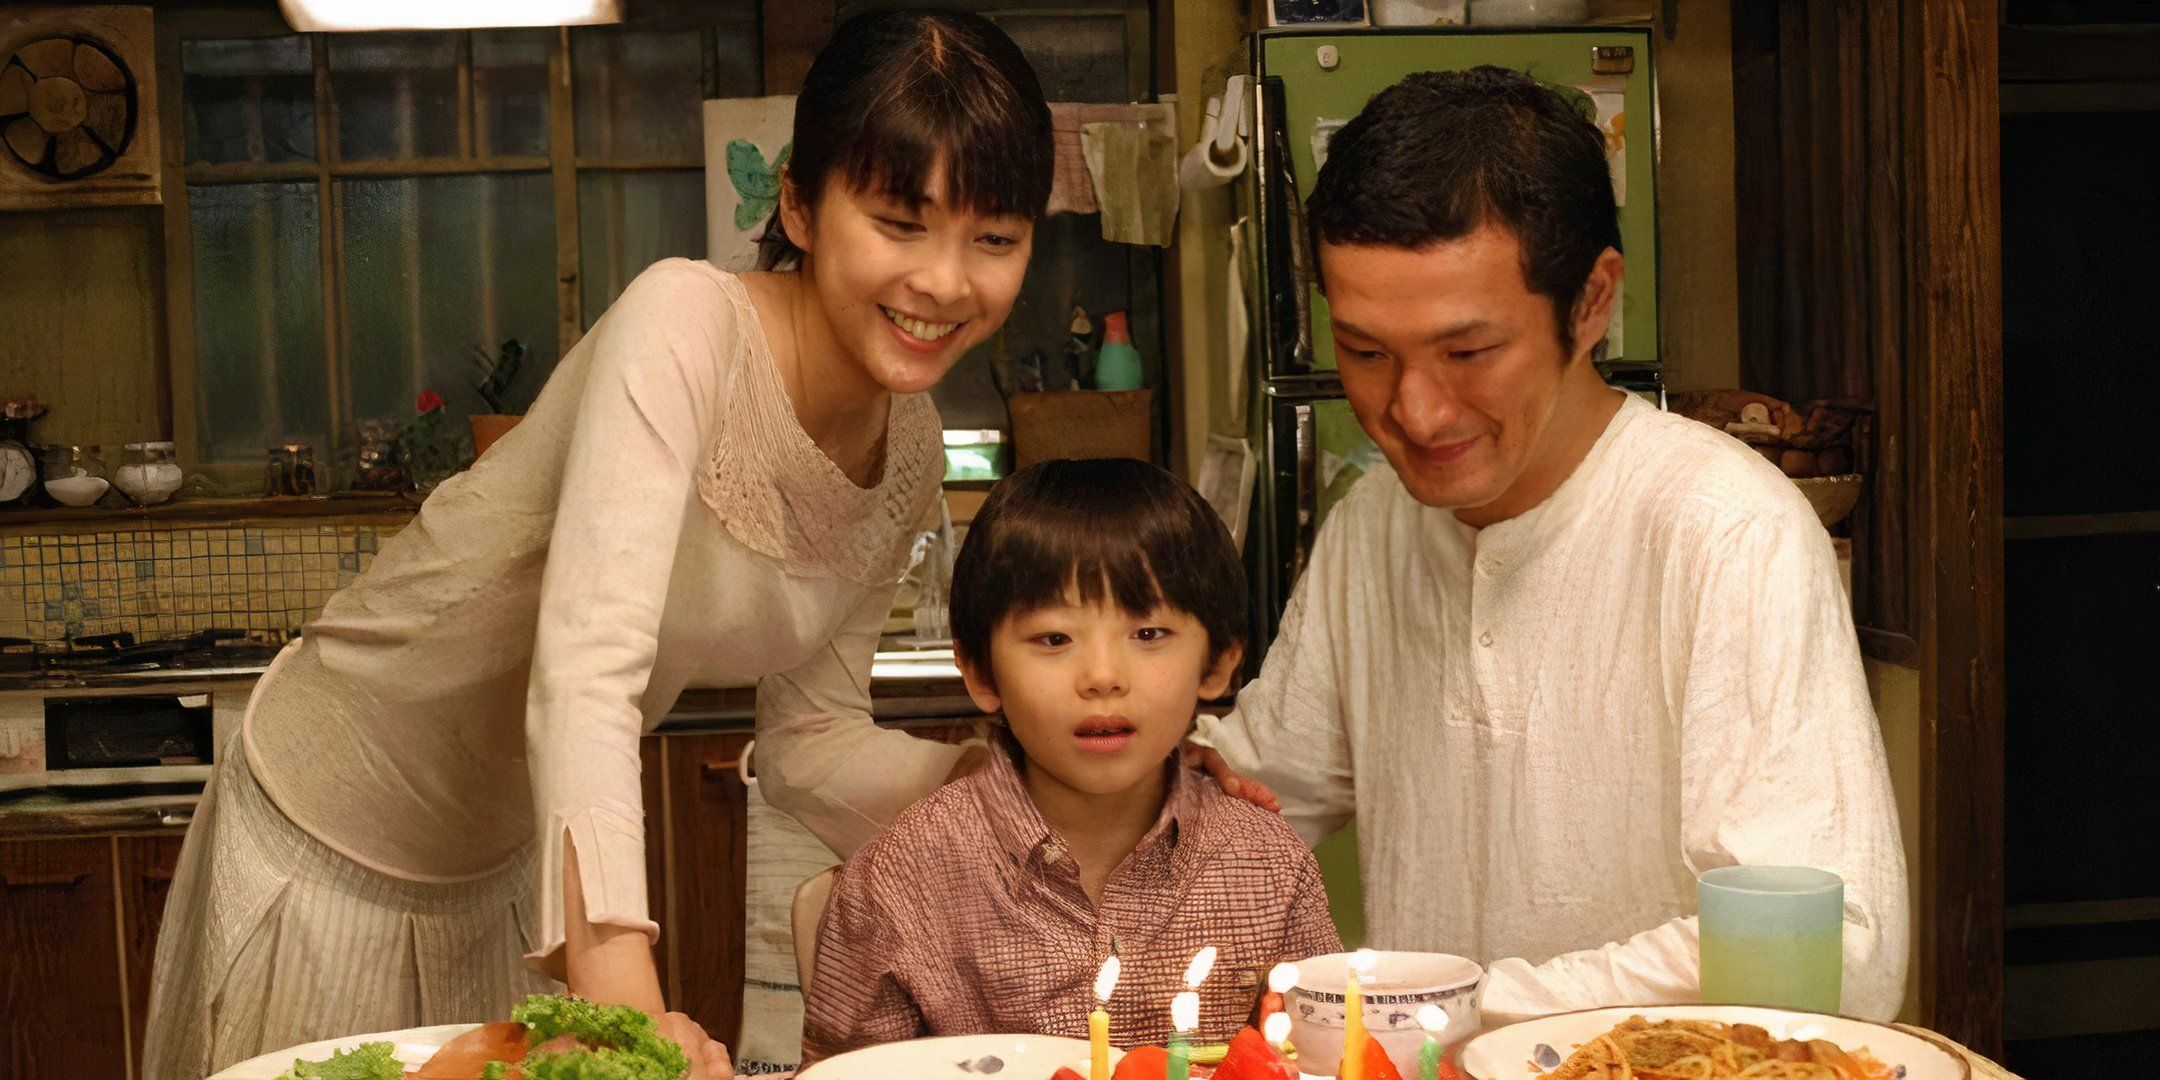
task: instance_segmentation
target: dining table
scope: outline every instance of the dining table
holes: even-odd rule
[[[433,1051],[477,1024],[431,1026],[354,1036],[306,1044],[273,1052],[230,1067],[213,1075],[209,1080],[274,1080],[292,1067],[296,1059],[321,1060],[336,1051],[348,1049],[363,1042],[384,1041],[392,1043],[398,1056],[410,1066],[418,1066]],[[1937,1033],[1913,1025],[1895,1024],[1900,1028],[1946,1045],[1964,1058],[1972,1070],[1972,1080],[2021,1080],[2006,1068]]]

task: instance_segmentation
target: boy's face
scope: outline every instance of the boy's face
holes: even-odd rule
[[[1133,615],[1112,603],[1082,604],[1070,588],[1064,602],[1008,616],[991,634],[989,673],[968,662],[961,665],[971,697],[986,712],[1002,711],[1027,756],[1031,783],[1051,783],[1088,795],[1115,795],[1151,783],[1187,732],[1199,700],[1222,696],[1242,653],[1234,644],[1211,663],[1206,629],[1191,614],[1163,604],[1145,615]]]

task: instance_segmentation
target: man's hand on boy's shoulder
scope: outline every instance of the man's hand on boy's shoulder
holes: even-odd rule
[[[1185,767],[1200,769],[1214,778],[1225,793],[1275,813],[1281,813],[1279,800],[1274,792],[1264,783],[1237,775],[1216,749],[1188,741],[1181,746],[1181,762]]]

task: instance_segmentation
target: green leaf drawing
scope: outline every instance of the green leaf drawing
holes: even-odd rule
[[[734,223],[737,231],[746,231],[755,227],[769,215],[776,204],[780,188],[779,170],[784,166],[791,152],[792,143],[784,145],[773,163],[768,166],[762,151],[751,141],[737,138],[727,143],[727,165],[730,178],[740,200],[735,210]]]

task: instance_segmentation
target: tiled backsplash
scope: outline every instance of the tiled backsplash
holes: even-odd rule
[[[331,594],[364,571],[394,527],[344,524],[151,529],[64,535],[0,536],[0,635],[53,642],[72,636],[128,630],[142,640],[213,628],[268,632],[295,629],[314,617]]]

